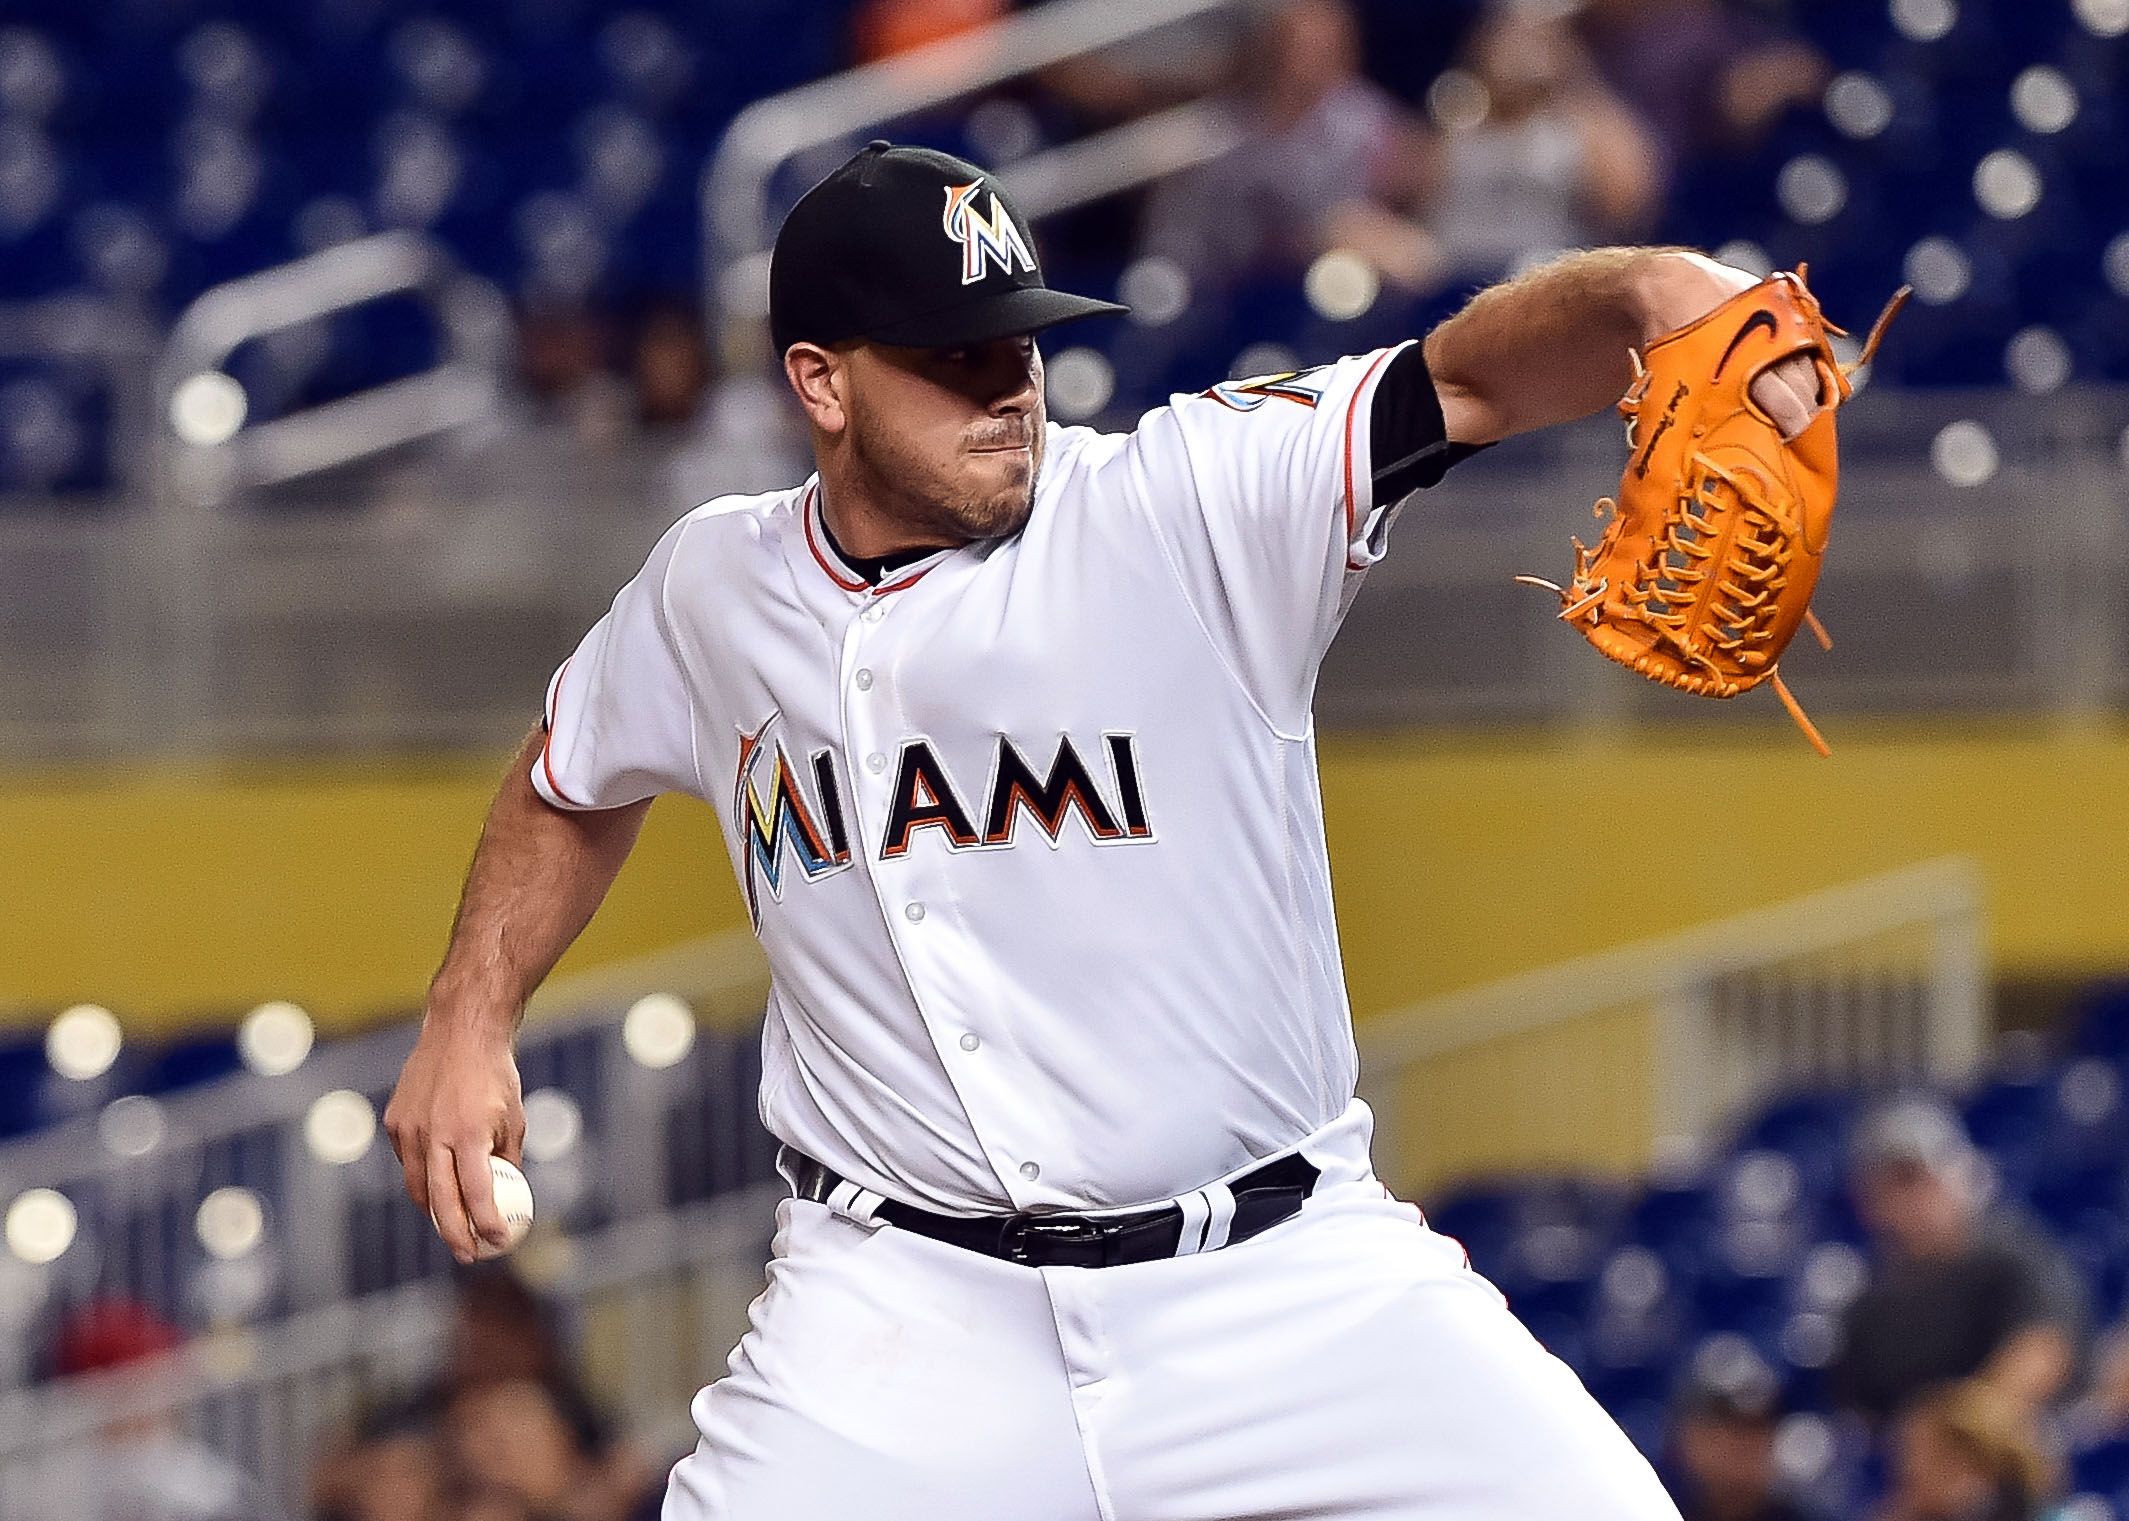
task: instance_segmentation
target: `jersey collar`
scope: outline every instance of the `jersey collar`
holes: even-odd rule
[[[899,567],[876,585],[869,583],[837,550],[824,525],[819,480],[817,475],[808,484],[802,510],[803,530],[810,556],[820,570],[841,590],[854,597],[883,597],[913,586],[948,556],[956,552],[954,548],[943,548],[923,558]]]

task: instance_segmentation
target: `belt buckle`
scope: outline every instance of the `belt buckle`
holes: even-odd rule
[[[1020,1213],[1008,1218],[1001,1234],[1001,1243],[1008,1259],[1026,1266],[1031,1256],[1030,1238],[1064,1244],[1085,1244],[1103,1241],[1109,1233],[1103,1223],[1079,1217],[1050,1217]]]

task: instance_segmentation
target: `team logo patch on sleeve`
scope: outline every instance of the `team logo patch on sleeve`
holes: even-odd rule
[[[978,200],[984,184],[980,181],[947,188],[943,227],[948,238],[963,247],[963,285],[975,284],[984,278],[992,261],[1009,277],[1017,263],[1031,275],[1036,272],[1036,262],[1029,245],[994,191],[988,196],[988,214],[979,209]]]
[[[1286,372],[1227,382],[1208,389],[1202,395],[1238,412],[1253,412],[1275,398],[1291,402],[1312,410],[1321,404],[1327,383],[1322,379],[1329,367],[1320,366],[1306,371]]]

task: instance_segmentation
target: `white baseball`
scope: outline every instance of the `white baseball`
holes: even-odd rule
[[[507,1241],[500,1246],[489,1243],[474,1231],[477,1260],[488,1260],[508,1254],[523,1242],[529,1232],[534,1216],[533,1196],[528,1181],[520,1168],[502,1157],[491,1155],[489,1161],[494,1200],[509,1233]],[[436,1220],[432,1210],[432,1224]]]

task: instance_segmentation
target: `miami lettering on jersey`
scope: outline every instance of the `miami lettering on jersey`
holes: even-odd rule
[[[1059,843],[1072,816],[1098,845],[1153,840],[1134,735],[1114,732],[1103,736],[1112,785],[1104,791],[1069,735],[1060,737],[1047,771],[1038,771],[1011,739],[1001,735],[979,823],[929,742],[916,738],[905,743],[879,858],[890,861],[906,854],[921,830],[938,829],[952,850],[1008,848],[1014,845],[1023,813],[1053,847]],[[732,812],[741,831],[744,883],[751,919],[760,927],[760,889],[782,902],[787,855],[808,882],[845,870],[853,859],[835,753],[824,749],[810,756],[811,792],[779,740],[768,737],[780,714],[773,714],[757,730],[741,734]]]
[[[988,216],[977,209],[977,193],[983,188],[981,181],[946,189],[947,202],[943,222],[947,237],[963,247],[963,285],[971,285],[983,279],[992,261],[1008,276],[1012,273],[1016,260],[1032,275],[1037,268],[1031,249],[994,191],[990,196]]]
[[[741,735],[733,814],[743,834],[744,884],[751,918],[758,929],[761,918],[757,883],[765,883],[772,898],[782,901],[784,847],[788,846],[806,880],[817,880],[849,867],[852,859],[832,751],[822,750],[811,757],[819,808],[810,805],[780,739],[769,743],[766,734],[781,714],[773,713],[755,732]],[[768,769],[766,797],[756,783],[765,756],[774,757]]]
[[[1275,397],[1313,409],[1321,403],[1327,379],[1328,366],[1305,371],[1285,372],[1223,383],[1206,390],[1202,395],[1239,412],[1253,412]]]
[[[1059,842],[1069,817],[1076,814],[1089,837],[1098,844],[1149,841],[1154,837],[1147,814],[1134,735],[1115,733],[1104,735],[1115,789],[1114,805],[1104,794],[1069,736],[1061,736],[1047,773],[1039,775],[1011,739],[1000,735],[980,832],[947,771],[926,740],[905,741],[881,853],[883,861],[905,855],[919,830],[937,828],[953,850],[992,849],[1014,845],[1018,819],[1024,810],[1052,846]]]

